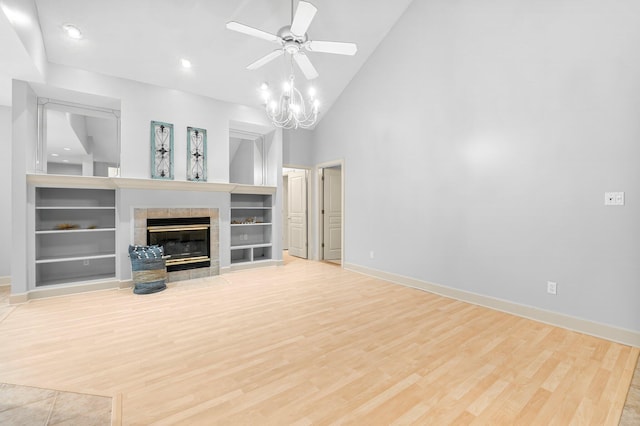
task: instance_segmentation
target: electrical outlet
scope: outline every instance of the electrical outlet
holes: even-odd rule
[[[547,284],[547,293],[549,294],[556,295],[557,293],[557,284],[556,282],[548,281]]]
[[[85,266],[89,266],[90,264],[90,260],[86,259],[87,260],[83,260],[83,265]]]
[[[625,204],[624,199],[624,192],[606,192],[605,195],[605,203],[603,203],[607,206],[622,206]]]

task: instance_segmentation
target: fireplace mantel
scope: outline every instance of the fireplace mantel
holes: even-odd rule
[[[168,180],[143,179],[137,178],[107,177],[78,176],[39,174],[27,174],[27,183],[40,186],[97,188],[108,189],[122,188],[128,189],[163,190],[192,191],[259,194],[274,194],[277,188],[274,186],[259,186],[229,183],[213,182],[199,182]]]

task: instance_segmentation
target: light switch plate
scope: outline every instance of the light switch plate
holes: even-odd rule
[[[624,192],[606,192],[605,195],[605,203],[603,203],[607,206],[623,206],[624,204]]]

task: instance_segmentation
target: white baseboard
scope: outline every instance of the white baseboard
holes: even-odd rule
[[[25,293],[13,294],[9,295],[9,304],[17,304],[24,303],[30,300],[61,296],[93,291],[126,288],[126,281],[124,286],[121,286],[123,282],[116,280],[107,280],[98,282],[74,284],[72,285],[64,285],[40,288],[29,291]]]
[[[11,283],[11,277],[9,276],[0,276],[0,286],[9,286]]]
[[[426,291],[432,293],[477,305],[489,308],[563,328],[635,347],[640,347],[640,332],[620,328],[541,309],[491,297],[426,282],[412,278],[373,269],[349,263],[345,263],[343,268],[394,283]]]

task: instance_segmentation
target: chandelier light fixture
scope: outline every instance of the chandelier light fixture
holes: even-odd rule
[[[310,89],[309,98],[305,100],[301,92],[296,88],[293,67],[294,60],[307,80],[312,80],[318,77],[318,73],[305,51],[353,56],[357,51],[357,44],[349,42],[323,41],[309,39],[307,32],[317,12],[317,8],[307,1],[299,0],[294,14],[294,0],[291,0],[291,23],[282,27],[276,34],[271,33],[234,21],[227,22],[226,27],[231,30],[262,39],[277,44],[279,47],[247,66],[248,70],[255,70],[283,55],[288,54],[291,59],[291,70],[288,80],[284,83],[282,93],[277,97],[272,97],[268,85],[263,84],[261,90],[267,114],[274,126],[287,129],[308,128],[314,125],[317,119],[319,103],[315,95],[315,89]]]
[[[308,128],[313,126],[317,120],[319,109],[319,101],[316,97],[316,91],[314,87],[308,88],[308,96],[306,99],[295,85],[295,78],[292,65],[290,75],[287,81],[283,83],[280,95],[276,97],[272,96],[268,83],[263,83],[260,89],[267,115],[275,127],[287,129]]]

